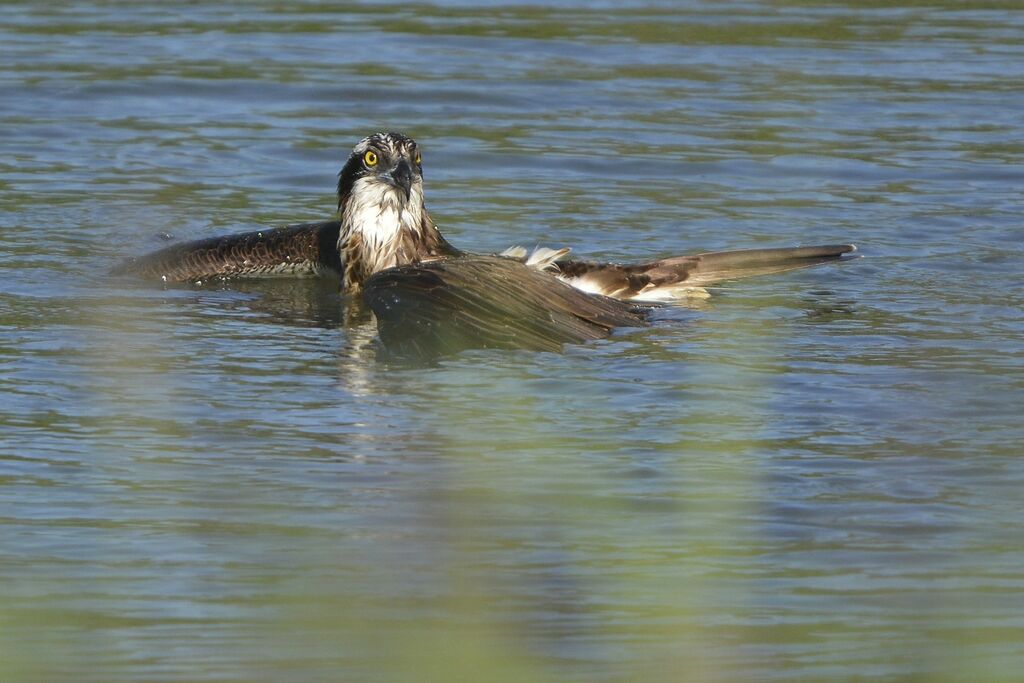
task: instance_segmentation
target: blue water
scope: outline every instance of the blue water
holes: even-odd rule
[[[435,680],[1017,680],[1024,651],[1024,427],[1023,199],[1024,11],[1012,3],[588,3],[564,1],[546,7],[461,1],[427,5],[210,2],[177,8],[151,3],[8,4],[0,21],[0,646],[2,680],[190,681]],[[572,245],[577,255],[626,261],[715,249],[855,241],[864,258],[848,264],[718,286],[709,301],[659,312],[656,325],[561,353],[469,352],[430,367],[399,367],[376,361],[370,328],[346,324],[346,303],[331,282],[277,282],[170,288],[111,280],[103,274],[118,259],[182,240],[331,217],[335,175],[356,139],[392,127],[414,135],[423,147],[429,209],[452,243],[487,252],[517,244]]]

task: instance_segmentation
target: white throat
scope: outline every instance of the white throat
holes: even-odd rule
[[[407,254],[403,244],[409,242],[409,238],[415,241],[422,236],[423,214],[422,181],[414,182],[408,200],[403,196],[400,190],[379,179],[365,176],[357,180],[341,210],[341,227],[338,246],[340,251],[351,259],[358,259],[366,276],[384,269],[411,262],[414,254]],[[359,254],[350,253],[356,248]]]

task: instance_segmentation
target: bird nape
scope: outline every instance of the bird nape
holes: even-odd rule
[[[531,253],[518,246],[497,255],[473,254],[456,249],[443,237],[425,207],[421,151],[414,140],[398,132],[381,132],[359,140],[337,177],[338,219],[181,243],[122,263],[111,272],[170,282],[200,282],[215,279],[278,276],[335,276],[357,306],[361,300],[375,314],[381,343],[392,355],[430,357],[472,348],[513,348],[556,350],[567,344],[605,337],[616,327],[645,325],[649,306],[704,293],[704,287],[722,281],[788,271],[840,260],[856,248],[849,244],[715,252],[665,258],[639,264],[600,263],[567,258],[570,249],[538,249]]]

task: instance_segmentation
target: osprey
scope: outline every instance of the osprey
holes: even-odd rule
[[[837,260],[856,248],[848,244],[719,252],[673,257],[632,265],[591,262],[567,258],[569,248],[528,250],[515,246],[498,255],[471,254],[454,248],[442,235],[425,207],[421,152],[415,140],[396,132],[381,132],[359,140],[338,176],[338,220],[303,224],[194,241],[172,246],[121,264],[112,272],[176,282],[281,275],[328,275],[340,278],[342,291],[362,299],[376,315],[381,341],[391,350],[424,355],[470,347],[513,347],[556,349],[565,343],[607,336],[613,327],[646,325],[647,302],[663,302],[706,293],[703,287],[720,281],[786,271]]]

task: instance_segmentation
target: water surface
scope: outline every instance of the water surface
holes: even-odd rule
[[[0,671],[4,680],[188,681],[373,680],[1016,680],[1024,652],[1024,553],[1022,192],[1024,184],[1024,13],[1016,3],[561,2],[541,6],[463,2],[437,4],[213,2],[174,8],[150,2],[7,3],[0,24],[0,579]],[[414,135],[424,148],[428,204],[451,242],[487,252],[516,244],[572,245],[579,255],[627,261],[696,250],[854,241],[865,257],[856,263],[720,286],[705,305],[661,311],[657,325],[558,353],[469,352],[431,367],[398,367],[375,361],[371,330],[345,325],[345,303],[331,283],[305,281],[167,288],[106,278],[110,264],[167,242],[330,217],[335,174],[356,139],[392,127]]]

